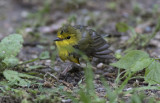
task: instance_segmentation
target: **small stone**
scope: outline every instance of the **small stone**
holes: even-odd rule
[[[98,69],[102,69],[104,66],[104,64],[103,63],[99,63],[97,66]]]
[[[95,72],[97,69],[97,68],[93,66],[92,67],[92,68]]]
[[[132,88],[128,88],[124,89],[124,91],[128,91],[134,89]]]
[[[85,63],[81,63],[81,67],[84,68],[86,67],[86,64]]]
[[[64,100],[63,98],[62,103],[71,103],[71,99]]]
[[[101,78],[99,77],[101,76],[97,74],[96,76],[95,74],[95,79]]]
[[[60,72],[61,70],[62,69],[58,66],[55,66],[54,69],[56,72]]]
[[[23,18],[27,18],[29,14],[29,12],[27,11],[22,11],[21,15]]]
[[[152,30],[152,28],[148,26],[145,28],[145,32],[151,32]]]
[[[51,60],[46,60],[45,65],[49,66],[50,64],[51,66]]]
[[[33,28],[27,28],[26,27],[25,32],[29,33],[33,32]]]
[[[32,57],[33,58],[38,58],[38,56],[33,54]]]

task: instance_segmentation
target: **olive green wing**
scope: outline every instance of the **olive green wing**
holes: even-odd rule
[[[112,51],[107,48],[109,48],[109,44],[98,34],[93,30],[89,29],[90,30],[85,30],[87,31],[83,32],[83,36],[81,37],[83,37],[81,41],[79,42],[79,46],[80,50],[84,51],[88,56],[91,56],[103,59],[106,59],[113,58],[113,56],[109,55]]]
[[[91,49],[93,53],[92,55],[95,57],[104,59],[109,58],[107,59],[112,58],[113,58],[113,56],[109,54],[113,52],[109,49],[107,48],[109,48],[109,44],[99,35],[95,32],[92,32],[92,38]]]

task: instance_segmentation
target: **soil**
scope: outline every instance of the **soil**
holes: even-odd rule
[[[58,0],[49,0],[49,11],[45,10],[42,13],[41,9],[45,8],[45,2],[41,0],[34,0],[36,1],[28,0],[0,0],[0,40],[9,35],[16,33],[21,33],[24,38],[24,46],[18,56],[21,62],[33,59],[39,57],[40,53],[44,51],[49,51],[50,55],[56,51],[56,47],[53,41],[55,39],[57,30],[65,23],[69,22],[73,25],[86,25],[94,29],[105,37],[106,35],[108,36],[107,40],[110,45],[110,49],[116,52],[121,52],[125,50],[125,45],[126,41],[130,38],[129,32],[124,33],[120,33],[117,31],[115,26],[117,22],[124,22],[129,25],[133,27],[135,31],[141,34],[150,35],[153,31],[156,25],[157,20],[160,13],[160,0],[97,0],[82,0],[82,2],[79,0],[76,3],[71,0],[64,0],[61,2]],[[50,59],[37,61],[24,65],[24,69],[34,65],[42,65],[41,69],[34,71],[38,71],[40,76],[43,76],[49,72],[53,74],[60,80],[60,83],[70,89],[77,87],[80,82],[85,80],[84,75],[84,70],[81,68],[76,67],[76,68],[68,72],[65,76],[60,73],[71,63],[69,62],[64,63],[57,55],[54,62]],[[110,66],[109,65],[110,62],[114,62],[117,60],[109,60],[105,61],[94,58],[92,61],[92,66],[94,73],[94,83],[98,96],[105,97],[105,91],[100,79],[101,76],[104,76],[107,81],[108,81],[109,85],[114,87],[114,81],[117,75],[117,69]],[[160,57],[160,33],[156,33],[158,34],[151,40],[149,44],[144,50],[149,53],[151,57],[157,58]],[[45,86],[53,87],[53,82],[56,82],[55,78],[49,74],[52,79],[47,78],[43,81]],[[15,102],[11,96],[10,99],[0,98],[0,101],[7,103],[15,103],[19,102],[18,98]],[[132,79],[129,83],[126,89],[132,88],[136,81]],[[137,80],[140,85],[145,85],[142,80]],[[154,9],[158,4],[157,12],[153,13]],[[86,63],[82,61],[80,66],[83,67]],[[154,94],[159,93],[159,91],[155,91]],[[111,2],[117,2],[112,5]],[[65,103],[71,103],[69,102],[62,102]],[[158,98],[160,99],[159,95]]]

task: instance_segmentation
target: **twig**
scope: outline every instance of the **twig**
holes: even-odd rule
[[[48,72],[44,75],[44,79],[46,82],[46,76],[49,75],[55,79],[56,81],[65,85],[68,87],[72,87],[72,85],[62,80],[60,80],[54,75]]]
[[[44,75],[44,77],[46,81],[46,76],[49,75],[55,79],[57,80],[55,81],[59,81],[59,79],[54,75],[48,72]]]

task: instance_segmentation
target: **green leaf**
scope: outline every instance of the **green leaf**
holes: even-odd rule
[[[129,28],[130,27],[126,24],[122,22],[120,22],[116,24],[116,28],[118,32],[126,32]]]
[[[145,73],[145,81],[149,83],[150,84],[160,84],[160,63],[156,61],[153,61],[146,70]]]
[[[19,60],[15,57],[10,57],[8,58],[9,57],[5,58],[2,62],[6,64],[5,65],[8,67],[12,67],[16,66],[19,62]]]
[[[4,38],[0,43],[0,58],[1,60],[7,57],[16,56],[19,52],[22,47],[23,39],[21,35],[17,34],[13,34],[11,35],[10,35]]]
[[[45,67],[42,65],[32,65],[34,66],[30,66],[26,69],[28,70],[32,70],[41,68]]]
[[[138,50],[134,50],[129,52],[117,62],[116,63],[112,63],[111,65],[116,67],[118,68],[127,69],[133,71],[138,71],[143,69],[149,66],[149,65],[152,61],[149,57],[149,56],[146,52]]]
[[[15,85],[22,86],[26,86],[30,84],[31,84],[31,80],[28,79],[40,79],[40,78],[33,76],[21,73],[16,72],[18,71],[9,70],[5,70],[4,72],[3,70],[3,74],[6,79],[10,82],[14,83]]]
[[[39,58],[42,59],[46,59],[50,58],[50,56],[48,51],[45,51],[41,53]]]
[[[132,66],[131,69],[133,71],[138,71],[143,69],[149,66],[153,60],[149,58],[141,58],[143,59],[139,60],[135,63],[136,64]]]

